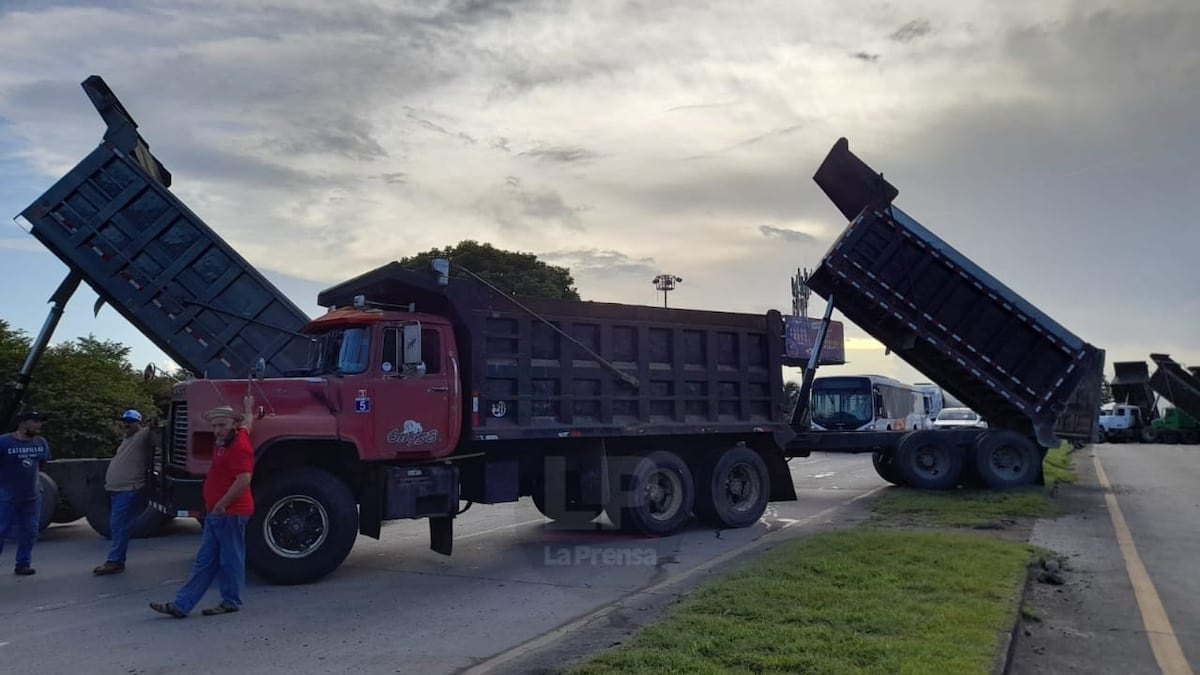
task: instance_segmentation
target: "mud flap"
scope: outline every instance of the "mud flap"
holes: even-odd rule
[[[454,520],[453,516],[438,516],[429,518],[430,536],[430,549],[442,555],[451,556],[453,548],[453,524]]]

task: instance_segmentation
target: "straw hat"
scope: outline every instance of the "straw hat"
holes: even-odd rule
[[[211,409],[203,414],[203,418],[210,423],[217,419],[230,419],[236,422],[241,422],[244,418],[243,414],[234,410],[231,406],[225,405]]]

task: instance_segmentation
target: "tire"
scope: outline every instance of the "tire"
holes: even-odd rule
[[[1158,434],[1158,430],[1153,427],[1143,427],[1140,431],[1139,437],[1142,443],[1153,443],[1157,442]]]
[[[1158,432],[1158,442],[1164,444],[1176,444],[1181,442],[1181,435],[1173,430],[1165,429]]]
[[[59,497],[59,490],[55,481],[45,473],[39,472],[39,477],[41,494],[39,504],[40,508],[39,519],[39,532],[45,531],[54,520],[54,515],[58,507]]]
[[[111,495],[105,490],[102,482],[97,482],[88,488],[88,502],[85,508],[84,517],[95,532],[105,539],[111,539]],[[150,506],[143,491],[134,507],[135,516],[130,525],[130,539],[136,539],[152,537],[161,534],[164,527],[173,520],[174,516],[163,513]]]
[[[1000,431],[983,435],[973,446],[976,470],[983,481],[991,489],[1000,490],[1035,484],[1040,475],[1042,454],[1030,439],[1011,431]]]
[[[694,511],[696,516],[708,525],[721,528],[740,528],[750,526],[759,520],[766,509],[770,490],[770,478],[766,463],[759,454],[752,449],[744,446],[736,446],[726,449],[716,450],[703,459],[694,474],[695,484]]]
[[[694,481],[689,467],[677,454],[667,451],[654,451],[646,455],[619,459],[615,464],[611,486],[613,492],[604,510],[613,524],[625,531],[653,536],[664,536],[674,533],[685,525],[690,517],[695,501]]]
[[[300,467],[272,477],[254,489],[255,513],[250,521],[246,536],[247,565],[267,581],[279,584],[302,584],[317,581],[337,569],[349,554],[358,535],[358,511],[354,496],[343,481],[326,471],[309,467]]]
[[[872,452],[872,459],[873,465],[878,475],[886,481],[894,485],[901,486],[906,485],[904,478],[898,467],[890,455],[885,455],[879,451]]]
[[[919,431],[906,434],[900,441],[896,450],[899,471],[905,482],[911,487],[924,490],[945,490],[956,486],[962,474],[964,463],[963,453],[959,448],[949,443],[945,436],[936,432],[927,432]]]

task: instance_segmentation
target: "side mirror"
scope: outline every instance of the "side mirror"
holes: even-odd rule
[[[157,376],[157,368],[153,363],[149,363],[143,371],[143,379],[146,383],[152,380]]]
[[[265,374],[266,366],[265,357],[260,356],[257,360],[251,372],[251,379],[262,380]]]
[[[421,327],[419,323],[404,324],[402,331],[402,360],[403,372],[419,375],[423,375],[425,368],[422,358],[422,348]]]

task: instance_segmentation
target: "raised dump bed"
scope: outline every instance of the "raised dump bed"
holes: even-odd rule
[[[846,139],[839,139],[813,178],[851,221],[810,277],[807,284],[849,319],[935,383],[988,420],[988,432],[912,432],[911,450],[898,459],[925,464],[909,467],[910,480],[926,470],[929,486],[945,486],[960,472],[952,456],[968,448],[988,483],[1004,484],[986,464],[1001,461],[1003,454],[1020,460],[1008,463],[1009,483],[1026,482],[1030,471],[1040,476],[1040,464],[1023,445],[1031,440],[1043,449],[1057,447],[1064,439],[1083,444],[1095,439],[1104,352],[1076,336],[893,204],[898,191],[850,151]],[[886,462],[904,446],[881,437],[869,441]],[[948,464],[939,468],[931,455],[943,456]],[[938,452],[921,452],[922,443]],[[1009,441],[993,442],[1002,433]],[[819,440],[824,446],[840,441]]]
[[[92,75],[82,85],[108,127],[100,145],[20,214],[31,224],[31,233],[159,348],[193,375],[215,378],[246,377],[260,357],[266,360],[268,374],[279,375],[305,367],[310,341],[297,333],[309,318],[169,191],[172,174],[149,152],[149,145],[138,135],[136,123],[101,78]]]

